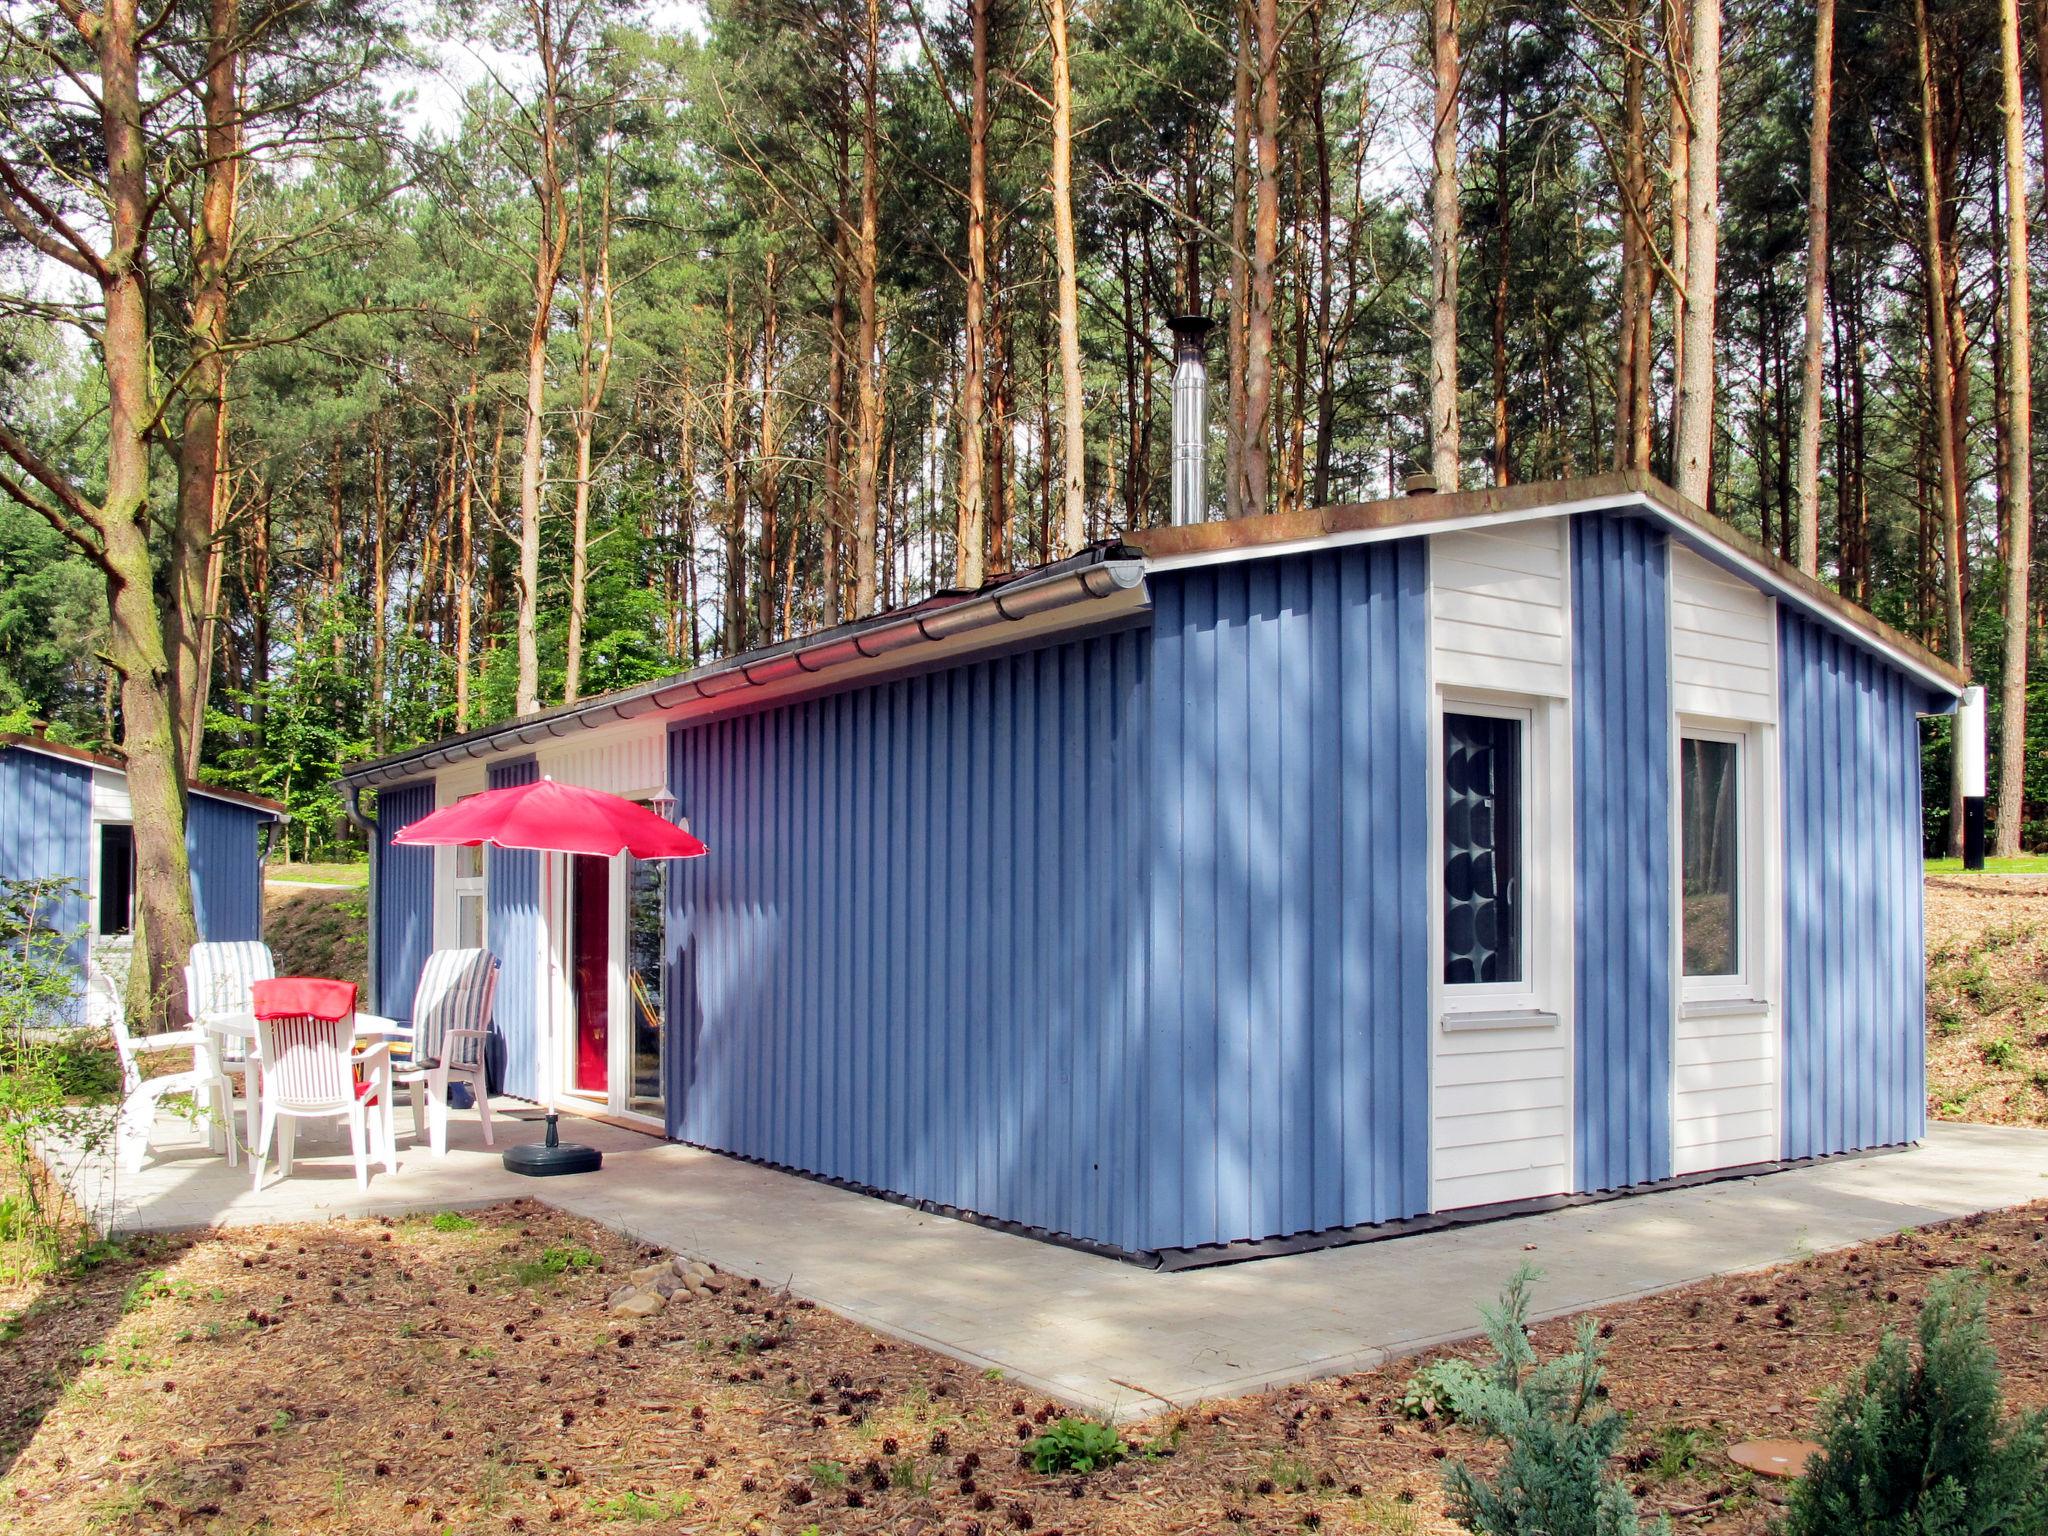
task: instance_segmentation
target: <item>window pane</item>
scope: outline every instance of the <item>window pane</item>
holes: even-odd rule
[[[455,850],[455,875],[457,879],[481,879],[483,874],[483,851],[481,845],[458,845]]]
[[[1513,983],[1523,980],[1521,945],[1521,782],[1522,722],[1516,719],[1448,713],[1444,716],[1444,911],[1445,979],[1446,984]]]
[[[1731,976],[1739,971],[1738,859],[1739,855],[1739,753],[1734,742],[1685,738],[1681,742],[1682,912],[1684,974],[1690,976]]]
[[[484,900],[480,895],[462,894],[457,897],[456,910],[456,945],[461,948],[479,948],[483,946]]]

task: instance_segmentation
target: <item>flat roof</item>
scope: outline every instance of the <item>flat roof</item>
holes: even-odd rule
[[[44,755],[121,773],[125,778],[127,770],[123,759],[34,736],[15,733],[0,733],[0,749],[17,747]],[[280,819],[289,819],[288,808],[280,802],[245,792],[213,785],[197,779],[187,778],[188,792],[266,812]]]

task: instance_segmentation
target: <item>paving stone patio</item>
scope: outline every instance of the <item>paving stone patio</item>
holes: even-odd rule
[[[1525,1258],[1544,1271],[1536,1297],[1545,1315],[1583,1310],[1724,1273],[1765,1266],[1972,1212],[2048,1198],[2048,1131],[1937,1124],[1918,1148],[1451,1230],[1170,1275],[899,1206],[597,1121],[564,1119],[564,1134],[605,1150],[605,1169],[593,1175],[536,1181],[508,1173],[483,1145],[473,1113],[454,1117],[447,1158],[412,1145],[401,1115],[399,1174],[374,1170],[367,1194],[356,1191],[344,1137],[323,1141],[302,1132],[294,1175],[254,1192],[249,1171],[205,1151],[191,1127],[171,1123],[141,1174],[116,1176],[97,1158],[64,1160],[66,1182],[104,1227],[167,1230],[399,1214],[529,1196],[816,1301],[872,1328],[1009,1376],[1089,1411],[1128,1417],[1376,1364],[1475,1331],[1478,1307]],[[539,1137],[538,1119],[508,1105],[498,1116],[498,1146]]]

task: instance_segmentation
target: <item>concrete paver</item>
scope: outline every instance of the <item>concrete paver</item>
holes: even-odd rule
[[[608,1154],[599,1174],[537,1181],[512,1174],[483,1146],[474,1115],[456,1116],[445,1159],[410,1145],[402,1123],[399,1175],[374,1170],[368,1192],[357,1192],[343,1137],[323,1142],[302,1132],[295,1174],[254,1191],[247,1165],[232,1170],[182,1126],[171,1129],[140,1175],[116,1175],[101,1157],[56,1156],[60,1172],[103,1227],[161,1230],[409,1213],[529,1196],[810,1299],[868,1326],[1028,1384],[1086,1410],[1124,1417],[1365,1367],[1476,1331],[1479,1307],[1525,1259],[1545,1272],[1536,1297],[1546,1316],[1606,1305],[1711,1276],[1766,1266],[1960,1215],[2048,1197],[2048,1132],[1938,1124],[1916,1148],[1429,1234],[1167,1275],[912,1209],[596,1121],[570,1120],[564,1129]],[[498,1114],[498,1146],[538,1139],[537,1116]]]

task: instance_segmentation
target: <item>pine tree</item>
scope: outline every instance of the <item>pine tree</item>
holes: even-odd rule
[[[1973,1285],[1951,1277],[1935,1284],[1920,1317],[1918,1359],[1902,1338],[1888,1330],[1860,1382],[1834,1401],[1826,1413],[1822,1453],[1793,1489],[1783,1536],[2036,1536],[2048,1530],[2048,1414],[2034,1413],[2005,1430],[1998,1367],[1987,1336],[1983,1296]]]
[[[1581,1316],[1573,1351],[1539,1364],[1527,1331],[1528,1291],[1537,1273],[1525,1264],[1511,1279],[1498,1307],[1483,1309],[1487,1335],[1498,1356],[1490,1370],[1451,1374],[1443,1386],[1454,1416],[1508,1447],[1497,1475],[1483,1479],[1462,1462],[1452,1464],[1445,1479],[1452,1517],[1467,1529],[1488,1536],[1627,1536],[1642,1530],[1633,1498],[1607,1471],[1627,1425],[1621,1414],[1600,1407],[1602,1370],[1596,1320]],[[1668,1531],[1668,1522],[1659,1520],[1651,1530]]]

